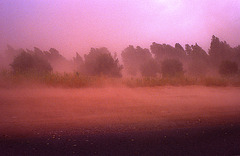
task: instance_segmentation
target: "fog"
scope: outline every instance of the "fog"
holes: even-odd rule
[[[92,133],[109,133],[114,131],[118,133],[123,133],[127,131],[144,131],[148,130],[173,129],[192,127],[203,127],[220,125],[229,122],[233,124],[238,123],[238,119],[240,111],[239,102],[239,88],[229,88],[187,87],[182,88],[178,87],[138,88],[133,89],[124,87],[118,88],[107,87],[107,88],[71,89],[48,88],[28,89],[0,89],[0,131],[2,135],[18,136],[25,135],[25,136],[48,133],[55,131],[70,131],[75,129],[79,129],[78,133],[84,133],[83,129],[87,129]]]
[[[124,47],[131,45],[140,46],[147,49],[152,42],[173,44],[177,43],[183,44],[195,44],[196,42],[200,45],[207,51],[209,47],[209,41],[213,34],[227,41],[233,47],[239,44],[240,28],[240,4],[238,0],[213,0],[209,1],[205,0],[195,0],[191,1],[185,0],[157,0],[139,1],[141,0],[127,1],[106,0],[100,1],[95,0],[85,1],[68,0],[38,1],[32,0],[28,1],[18,0],[13,1],[9,0],[0,1],[0,25],[1,29],[0,42],[0,51],[5,50],[7,44],[11,45],[16,48],[26,48],[31,49],[34,47],[39,47],[45,51],[53,47],[59,50],[68,59],[73,57],[76,51],[82,55],[88,52],[91,47],[108,47],[110,51],[120,54]]]
[[[240,95],[240,0],[102,0],[0,0],[0,7],[0,147],[1,155],[236,155],[240,153],[239,147],[240,143]]]

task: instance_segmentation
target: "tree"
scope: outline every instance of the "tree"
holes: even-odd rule
[[[147,62],[152,59],[152,56],[149,50],[148,49],[144,49],[139,46],[138,45],[135,49],[134,46],[131,45],[126,48],[125,48],[121,54],[124,66],[128,74],[132,75],[136,75],[140,70],[141,66]]]
[[[215,37],[213,34],[210,47],[209,51],[209,55],[211,59],[211,60],[214,64],[218,66],[221,62],[227,59],[228,60],[232,60],[234,57],[234,51],[226,41],[220,41],[218,37]]]
[[[111,54],[108,50],[108,49],[104,47],[102,48],[95,48],[97,49],[91,48],[91,49],[89,53],[84,55],[85,60],[84,64],[85,68],[85,72],[89,75],[102,75],[100,74],[116,77],[121,77],[121,71],[123,68],[120,64],[119,66],[119,62],[117,58],[113,58]]]
[[[175,44],[175,49],[182,51],[184,51],[184,48],[178,43]]]
[[[173,77],[178,76],[183,74],[183,67],[182,63],[178,60],[174,59],[167,59],[163,61],[161,65],[161,70],[163,78],[164,77]]]
[[[188,44],[186,44],[185,47],[185,51],[187,55],[190,55],[192,52],[192,47]]]
[[[155,77],[159,71],[159,66],[157,62],[153,59],[152,59],[148,61],[143,64],[142,65],[140,68],[141,75],[145,77]]]
[[[24,51],[23,50],[21,54],[16,57],[10,65],[16,73],[17,72],[48,72],[52,71],[52,67],[51,66],[48,62],[47,60],[43,59],[40,57],[36,55],[32,55]]]
[[[71,72],[74,67],[74,65],[72,61],[68,60],[59,53],[59,51],[54,48],[50,48],[49,51],[42,51],[40,48],[34,47],[34,50],[27,50],[28,53],[43,59],[48,61],[51,65],[54,70],[54,71],[61,72]]]
[[[240,63],[240,45],[238,45],[238,46],[234,48],[234,54],[233,61],[238,63],[239,65]]]
[[[83,72],[84,64],[84,62],[81,56],[77,53],[76,52],[76,57],[73,57],[73,61],[75,70],[78,71]]]
[[[2,54],[3,60],[2,58],[2,63],[4,67],[5,68],[9,68],[9,64],[13,61],[14,58],[20,54],[23,50],[24,49],[15,49],[11,46],[9,45],[8,44],[6,49]]]
[[[207,57],[207,53],[201,48],[203,47],[200,47],[196,42],[196,44],[191,46],[192,50],[189,55],[192,57],[194,57],[202,59],[206,59]]]
[[[165,59],[183,59],[185,56],[186,55],[184,50],[180,44],[178,43],[175,44],[175,47],[172,46],[167,44],[158,44],[154,42],[153,42],[151,46],[150,47],[151,51],[154,55],[154,58],[159,62]]]
[[[208,57],[209,57],[205,51],[196,43],[197,44],[189,46],[187,43],[185,46],[185,50],[187,54],[187,56],[188,72],[192,75],[193,75],[197,76],[206,74],[208,65]]]
[[[219,73],[223,76],[232,76],[236,75],[238,71],[238,67],[237,63],[230,61],[222,61],[219,67]]]

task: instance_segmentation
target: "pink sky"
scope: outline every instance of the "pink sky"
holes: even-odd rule
[[[183,46],[187,43],[191,44],[198,43],[206,50],[209,48],[211,37],[213,34],[226,41],[232,46],[240,44],[240,0],[48,0],[5,0],[0,2],[0,50],[2,50],[9,44],[17,48],[27,48],[31,49],[36,46],[43,50],[47,50],[52,47],[56,48],[66,57],[71,58],[77,51],[81,54],[87,53],[91,47],[100,47],[105,46],[113,52],[121,53],[121,51],[129,45],[140,46],[148,48],[152,42],[174,44],[178,42]]]

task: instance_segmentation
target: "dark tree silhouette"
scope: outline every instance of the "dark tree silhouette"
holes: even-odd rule
[[[10,63],[12,62],[14,58],[20,54],[23,50],[24,49],[14,49],[12,46],[8,45],[7,46],[7,47],[3,54],[2,55],[2,56],[4,60],[1,61],[3,61],[3,65],[7,68],[8,68]]]
[[[48,61],[43,59],[40,57],[36,55],[32,55],[24,51],[22,51],[22,53],[16,57],[10,65],[16,73],[17,72],[48,72],[52,71],[52,67],[51,66],[48,62]]]
[[[232,60],[237,63],[238,63],[239,66],[240,64],[240,45],[239,45],[233,49],[234,53],[234,56]]]
[[[83,72],[84,70],[84,62],[81,56],[80,56],[77,52],[75,57],[73,57],[74,69],[79,72]]]
[[[44,54],[42,50],[36,47],[34,47],[34,54],[40,56],[40,57],[44,57]],[[31,51],[29,50],[28,50],[29,52]]]
[[[206,59],[208,55],[207,54],[197,43],[196,44],[191,46],[191,50],[192,49],[189,54],[190,57],[193,57],[202,59]]]
[[[176,43],[175,47],[170,46],[172,45],[164,44],[158,44],[154,42],[153,42],[151,46],[150,47],[151,51],[154,55],[154,56],[157,61],[161,61],[165,59],[184,59],[185,55],[186,55],[184,50],[180,44],[178,43]]]
[[[233,76],[237,74],[238,70],[238,66],[236,62],[228,61],[225,61],[221,62],[221,63],[219,67],[219,73],[223,76]]]
[[[54,48],[52,48],[48,51],[42,51],[40,48],[34,47],[34,50],[32,51],[27,49],[27,52],[43,59],[47,60],[51,65],[54,70],[54,71],[63,72],[63,71],[66,72],[72,71],[74,64],[73,66],[73,62],[68,60],[60,54],[60,52]]]
[[[163,61],[161,65],[161,72],[163,77],[172,77],[179,76],[183,74],[183,67],[182,63],[178,60],[174,59],[167,59]]]
[[[144,49],[139,46],[138,46],[135,48],[131,45],[129,46],[123,50],[122,54],[121,54],[124,66],[128,74],[132,75],[136,75],[140,70],[140,67],[147,62],[152,59],[152,56],[149,50],[148,49]]]
[[[222,61],[227,59],[228,60],[232,60],[234,56],[234,51],[226,41],[223,42],[218,39],[220,38],[218,38],[213,35],[212,38],[210,47],[209,51],[209,55],[213,64],[216,66],[218,66]]]
[[[185,51],[187,55],[190,55],[192,52],[192,47],[188,44],[186,44],[185,47]]]
[[[175,49],[179,50],[184,52],[184,48],[178,43],[175,44]]]
[[[97,49],[91,48],[91,49],[89,53],[90,54],[84,55],[85,61],[85,72],[90,75],[101,75],[101,74],[109,76],[117,77],[121,77],[121,71],[123,67],[120,64],[119,66],[119,62],[117,58],[113,58],[111,54],[108,50],[108,49],[104,47],[102,48],[95,48]]]
[[[196,44],[191,46],[187,45],[189,44],[185,45],[185,50],[187,54],[187,55],[188,73],[192,75],[198,76],[203,75],[205,75],[208,69],[208,56],[206,52],[196,43]]]
[[[157,76],[157,74],[160,70],[158,63],[153,59],[150,60],[141,65],[140,70],[142,76],[147,77],[153,77]]]
[[[145,48],[145,49],[138,46],[136,48],[131,45],[126,48],[122,51],[121,55],[125,70],[128,74],[135,75],[139,73],[143,76],[152,77],[150,76],[155,76],[162,70],[163,75],[178,75],[179,73],[183,73],[183,65],[186,70],[186,74],[190,74],[192,76],[202,76],[206,74],[217,74],[218,71],[222,75],[232,75],[225,72],[230,70],[230,63],[224,63],[224,60],[228,60],[231,62],[236,62],[237,65],[240,65],[240,45],[234,48],[233,48],[225,41],[220,41],[219,38],[213,35],[211,41],[210,49],[207,54],[198,44],[192,45],[186,44],[185,49],[177,42],[174,47],[167,44],[160,44],[153,42],[150,48],[151,51]],[[48,51],[43,51],[35,46],[33,50],[14,49],[12,46],[7,46],[7,50],[2,55],[3,60],[1,64],[9,65],[17,55],[24,52],[17,62],[11,64],[13,69],[20,70],[26,70],[34,68],[39,70],[43,70],[39,68],[31,62],[34,57],[34,62],[41,62],[40,60],[47,60],[50,64],[54,71],[61,72],[70,72],[75,71],[90,75],[98,75],[121,76],[121,72],[123,68],[120,64],[115,54],[113,57],[110,52],[105,48],[98,48],[96,49],[92,48],[88,54],[84,56],[84,60],[77,52],[75,57],[71,60],[68,60],[60,54],[58,50],[52,48]],[[47,64],[42,62],[38,64]],[[22,63],[16,63],[22,61]]]

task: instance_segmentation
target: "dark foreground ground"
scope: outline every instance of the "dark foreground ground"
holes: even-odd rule
[[[25,138],[15,138],[1,137],[0,142],[0,147],[1,155],[125,155],[196,155],[240,155],[240,124],[229,124],[213,127],[192,128],[174,129],[155,131],[129,132],[117,133],[107,133],[78,135],[75,130],[67,132],[55,132],[51,134],[39,137],[40,136]]]
[[[87,89],[56,89],[52,88],[38,89],[0,89],[0,156],[30,156],[41,155],[45,156],[64,155],[146,155],[212,155],[240,155],[240,88],[218,88],[196,87],[161,87],[159,88],[135,88],[137,89],[123,88]]]

